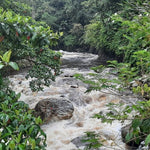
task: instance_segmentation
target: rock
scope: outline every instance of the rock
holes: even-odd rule
[[[84,136],[81,136],[77,137],[70,141],[79,149],[79,148],[83,149],[90,149],[86,147],[90,147],[88,146],[92,143],[90,142],[84,142],[84,140],[88,140],[89,138],[88,137],[83,135]],[[89,148],[91,149],[89,150],[100,150],[100,148],[95,148],[97,149],[93,148]]]
[[[106,101],[107,97],[105,94],[103,94],[99,96],[98,101],[104,101],[102,100]]]
[[[46,123],[50,121],[51,120],[55,119],[60,120],[67,119],[71,118],[73,114],[74,108],[71,102],[67,100],[60,98],[62,99],[57,99],[51,98],[49,99],[44,99],[39,101],[35,107],[35,116],[40,116],[42,120]]]
[[[78,127],[83,127],[83,125],[84,127],[83,122],[77,122],[76,125]]]
[[[69,74],[65,74],[64,77],[74,77],[74,76]]]
[[[86,138],[83,136],[78,137],[74,138],[71,142],[75,145],[76,145],[77,148],[84,147],[85,147],[90,143],[88,142],[82,142],[83,138],[84,139]]]
[[[72,85],[69,87],[74,88],[78,88],[78,85]]]
[[[65,97],[65,95],[60,95],[60,97]]]
[[[131,82],[130,83],[130,87],[137,87],[138,86],[138,82],[137,81],[133,81]]]

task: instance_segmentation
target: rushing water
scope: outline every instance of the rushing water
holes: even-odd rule
[[[26,72],[21,73],[17,75],[10,76],[11,84],[14,90],[22,93],[21,98],[24,101],[29,104],[30,108],[34,108],[38,101],[47,98],[51,98],[55,97],[56,98],[63,97],[72,101],[75,111],[74,109],[73,117],[67,120],[51,120],[48,124],[42,125],[42,129],[46,132],[47,136],[47,150],[76,150],[85,148],[83,147],[76,147],[71,141],[76,138],[84,135],[86,131],[94,131],[100,135],[100,140],[102,140],[104,145],[100,150],[126,150],[125,144],[121,141],[121,135],[120,131],[122,126],[121,123],[116,121],[111,124],[101,123],[101,120],[92,118],[95,113],[99,113],[101,111],[105,112],[107,109],[106,105],[111,102],[114,103],[118,103],[122,100],[117,96],[111,94],[111,93],[107,94],[103,92],[95,91],[90,92],[92,93],[85,93],[87,86],[80,81],[78,81],[72,76],[76,73],[80,73],[84,75],[92,71],[88,68],[93,65],[97,64],[97,60],[98,56],[91,54],[75,53],[67,52],[60,51],[63,53],[62,62],[63,62],[62,69],[62,73],[50,87],[45,87],[43,92],[36,93],[32,93],[30,89],[28,83],[29,81],[24,78]]]

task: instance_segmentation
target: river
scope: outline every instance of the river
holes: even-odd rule
[[[62,74],[56,78],[56,82],[53,82],[50,87],[45,87],[44,91],[36,93],[37,92],[32,92],[29,88],[29,80],[25,79],[26,72],[22,72],[18,74],[9,76],[11,83],[12,88],[17,92],[21,92],[21,98],[19,98],[29,104],[30,108],[34,108],[38,101],[48,98],[56,98],[63,97],[71,101],[74,107],[73,115],[70,119],[66,120],[62,120],[54,119],[46,124],[42,125],[42,129],[46,132],[47,136],[47,150],[75,150],[84,149],[84,144],[78,141],[74,142],[76,138],[82,136],[88,131],[94,131],[100,136],[100,140],[103,141],[103,146],[98,150],[127,150],[126,145],[122,142],[121,137],[121,129],[122,125],[120,122],[116,121],[111,124],[101,123],[101,120],[93,118],[92,117],[95,113],[99,113],[101,111],[105,112],[107,109],[106,105],[111,102],[112,103],[119,103],[123,100],[120,97],[111,93],[106,93],[103,91],[93,91],[90,93],[85,93],[88,86],[84,84],[80,81],[77,80],[72,76],[76,73],[80,73],[85,76],[91,72],[90,67],[98,64],[98,56],[93,54],[85,53],[81,53],[69,52],[59,51],[63,53],[62,62],[62,69],[61,67]]]

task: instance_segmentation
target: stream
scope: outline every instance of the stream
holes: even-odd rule
[[[52,82],[51,87],[45,87],[43,92],[32,92],[29,87],[29,80],[25,80],[26,71],[22,72],[18,74],[9,76],[11,82],[11,86],[17,93],[21,91],[21,96],[20,100],[24,101],[29,105],[31,109],[34,108],[37,103],[41,100],[49,98],[58,98],[62,97],[68,100],[73,104],[74,110],[73,115],[70,119],[66,120],[59,120],[58,118],[54,118],[46,124],[42,125],[42,129],[44,130],[47,135],[47,150],[78,150],[84,149],[85,145],[77,139],[79,139],[88,131],[94,131],[100,136],[100,140],[103,141],[103,146],[98,149],[101,150],[127,150],[126,145],[122,142],[121,135],[121,129],[122,125],[119,121],[115,121],[111,124],[102,123],[100,119],[96,119],[91,117],[96,113],[108,111],[106,105],[111,102],[117,104],[125,99],[128,101],[135,101],[135,99],[129,96],[123,99],[117,95],[113,94],[109,91],[93,91],[89,93],[85,93],[88,86],[80,81],[77,80],[72,76],[76,73],[80,73],[85,76],[89,73],[91,73],[90,67],[94,65],[94,66],[100,64],[97,60],[98,56],[93,54],[85,53],[68,52],[60,51],[63,55],[62,60],[62,65],[61,69],[62,73],[61,75],[57,77],[56,82]],[[105,76],[105,72],[103,75]]]

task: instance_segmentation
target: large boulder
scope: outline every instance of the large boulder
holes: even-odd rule
[[[59,120],[68,119],[72,117],[74,109],[73,105],[70,101],[63,99],[59,98],[61,99],[49,98],[51,99],[44,99],[38,102],[36,106],[35,107],[35,116],[40,116],[42,120],[46,123],[50,121],[51,120]]]

